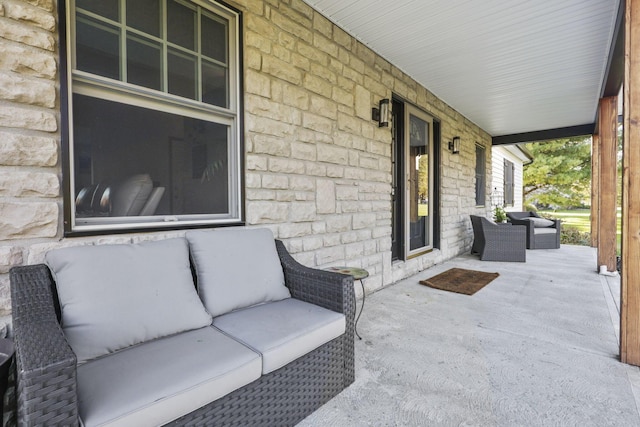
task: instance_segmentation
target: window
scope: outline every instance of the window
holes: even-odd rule
[[[504,206],[513,206],[514,202],[514,164],[508,160],[504,160]]]
[[[476,145],[476,168],[475,173],[476,177],[475,188],[475,198],[477,206],[484,206],[486,197],[486,165],[485,148],[479,145]]]
[[[69,0],[67,10],[67,106],[68,135],[65,139],[69,155],[65,167],[66,204],[65,221],[67,232],[88,232],[104,230],[208,224],[237,223],[241,220],[241,151],[239,71],[239,12],[210,1],[158,0]]]

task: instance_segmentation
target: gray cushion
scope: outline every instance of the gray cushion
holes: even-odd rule
[[[260,355],[211,327],[200,329],[145,343],[87,363],[79,367],[77,374],[80,415],[85,427],[109,424],[133,426],[149,426],[164,425],[259,378],[261,369]]]
[[[534,228],[534,233],[535,235],[550,234],[556,234],[558,230],[556,228],[552,227],[548,227],[546,228]]]
[[[269,229],[222,229],[214,231],[191,231],[186,233],[196,270],[199,293],[207,309],[214,317],[241,308],[269,301],[275,301],[290,297],[290,294],[284,283],[284,275],[277,252],[273,235]]]
[[[524,219],[528,220],[533,224],[534,228],[541,228],[550,227],[554,225],[554,222],[550,220],[543,218],[533,217],[529,217]]]
[[[262,354],[263,375],[282,367],[344,333],[346,324],[344,315],[296,299],[290,298],[285,300],[263,304],[214,318],[214,326]]]
[[[59,249],[48,252],[45,258],[55,278],[62,311],[62,326],[65,334],[80,363],[135,344],[183,331],[195,329],[210,325],[211,317],[204,308],[195,290],[189,262],[187,241],[181,238],[136,244],[85,246]]]

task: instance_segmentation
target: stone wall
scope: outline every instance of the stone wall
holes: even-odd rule
[[[229,4],[243,11],[244,45],[246,224],[271,228],[300,262],[310,266],[345,264],[367,267],[371,275],[365,282],[368,292],[466,251],[472,242],[468,214],[486,212],[475,206],[475,142],[487,146],[487,171],[491,171],[490,137],[412,79],[299,0],[227,0]],[[52,0],[0,0],[0,205],[0,314],[10,311],[8,270],[11,266],[40,262],[46,250],[59,246],[129,242],[182,235],[181,231],[74,238],[63,238],[61,182],[59,52],[57,29],[57,3]],[[371,109],[381,98],[391,98],[392,93],[421,108],[441,121],[441,249],[405,262],[391,262],[391,131],[371,121]],[[462,138],[461,154],[452,156],[445,145],[454,135]]]
[[[488,135],[398,69],[329,21],[300,0],[254,2],[229,2],[245,12],[245,118],[247,165],[247,223],[269,226],[287,245],[296,258],[307,265],[320,266],[336,263],[363,266],[372,275],[365,282],[367,289],[372,290],[419,271],[469,249],[471,238],[468,214],[486,212],[475,205],[475,143],[491,146]],[[441,249],[409,261],[391,263],[391,151],[392,138],[390,128],[380,128],[371,119],[371,109],[379,100],[393,95],[416,105],[441,121],[442,144],[441,211]],[[445,143],[458,135],[463,141],[460,155],[451,155]],[[490,171],[491,160],[489,147],[486,164]]]
[[[44,241],[55,240],[60,237],[60,159],[58,54],[55,4],[53,0],[36,0],[14,1],[0,1],[0,314],[7,314],[10,309],[8,270],[13,266],[26,263],[30,245]]]

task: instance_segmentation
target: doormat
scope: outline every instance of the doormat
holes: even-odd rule
[[[472,295],[481,289],[493,280],[499,276],[499,274],[458,268],[453,268],[444,272],[425,280],[418,282],[421,284],[432,288],[468,295]]]

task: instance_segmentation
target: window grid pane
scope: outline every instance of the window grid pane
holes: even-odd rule
[[[120,29],[105,22],[101,22],[89,17],[84,17],[77,20],[76,29],[78,40],[76,47],[77,61],[77,68],[90,73],[114,79],[121,79],[119,56],[121,55],[120,38]]]
[[[127,82],[157,90],[162,90],[162,44],[133,35],[129,35],[127,39]]]
[[[186,3],[176,0],[146,0],[142,3],[132,1],[124,2],[126,12],[117,17],[110,9],[101,16],[102,8],[76,9],[77,23],[76,68],[93,74],[184,97],[224,108],[230,108],[230,82],[228,58],[228,20],[218,17],[198,6],[187,7]],[[170,81],[176,82],[176,74],[171,75],[171,52],[182,52],[181,57],[192,56],[196,63],[193,81],[194,91],[172,90]],[[159,43],[161,64],[145,66],[137,56],[144,49],[143,55],[152,56],[150,50],[130,41],[136,39]],[[142,68],[155,69],[160,73],[160,85],[154,72],[149,77],[151,81],[142,81]],[[119,48],[114,47],[116,42],[102,32],[107,27],[110,34],[120,34],[118,42]],[[151,10],[148,16],[133,8],[134,4]],[[111,58],[111,66],[104,65],[108,54]],[[161,3],[157,9],[152,7],[157,1]],[[182,74],[182,86],[186,82]],[[131,68],[137,63],[138,69]],[[119,59],[116,49],[120,52]]]

